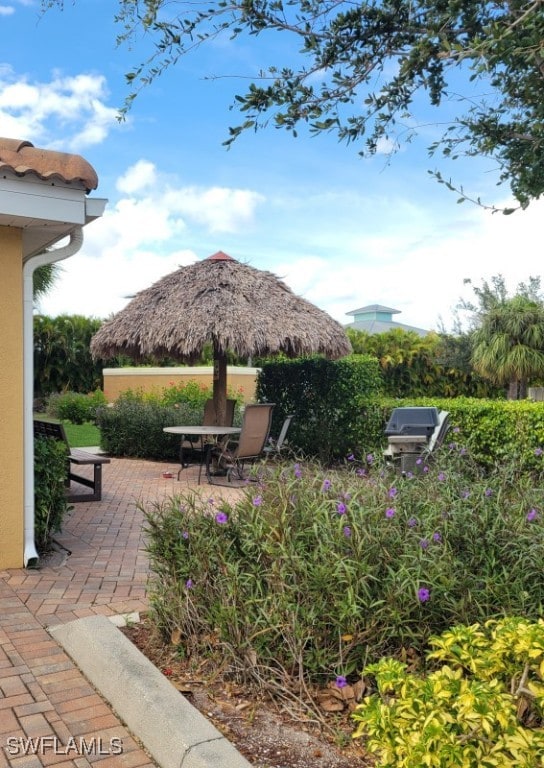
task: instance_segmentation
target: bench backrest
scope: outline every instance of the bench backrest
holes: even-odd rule
[[[34,428],[34,436],[49,437],[65,443],[69,448],[69,445],[63,425],[60,423],[49,422],[35,419],[33,422]]]

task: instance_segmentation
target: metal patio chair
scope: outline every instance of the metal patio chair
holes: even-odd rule
[[[223,443],[211,449],[207,455],[207,471],[210,478],[216,475],[226,476],[229,483],[234,477],[239,480],[245,480],[244,470],[247,463],[251,463],[264,456],[264,451],[269,435],[273,410],[276,404],[246,404],[243,416],[241,431],[235,444],[233,439],[227,437]]]
[[[291,414],[285,418],[277,439],[269,438],[267,444],[264,448],[264,453],[267,458],[278,457],[281,453],[286,442],[287,433],[294,416],[295,415]]]

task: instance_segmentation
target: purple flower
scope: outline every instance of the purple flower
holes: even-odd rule
[[[418,591],[417,595],[420,602],[425,602],[429,600],[430,598],[430,590],[427,588],[422,587]]]
[[[347,686],[347,680],[345,676],[341,675],[340,675],[336,677],[335,685],[339,688],[343,688]]]
[[[466,448],[462,447],[459,451],[460,456],[461,455],[465,455],[467,453]]]
[[[393,508],[387,508],[385,512],[385,514],[386,518],[390,519],[394,517],[395,515],[395,509]]]
[[[438,477],[438,480],[442,482],[445,481],[446,477],[445,473],[444,472],[440,472],[437,477]]]
[[[422,538],[419,543],[421,548],[425,550],[426,549],[428,548],[429,544],[429,542],[427,538]]]
[[[489,488],[487,488],[484,493],[485,497],[488,497],[492,496],[493,492],[493,490]]]
[[[351,462],[355,461],[355,456],[351,452],[347,457],[347,461]]]
[[[527,521],[530,522],[534,521],[538,516],[537,510],[533,508],[529,511],[529,512],[526,517]]]
[[[542,455],[544,452],[544,450],[540,447],[539,447],[535,449],[534,454],[534,455],[538,457]]]
[[[455,433],[459,433],[460,431],[460,427],[457,426],[453,428],[453,432]]]
[[[417,518],[413,517],[410,517],[407,522],[408,527],[412,528],[416,527],[418,523]]]
[[[410,471],[409,470],[406,474],[406,478],[408,479],[412,479],[414,476],[414,474]]]
[[[362,468],[358,468],[356,471],[356,474],[361,477],[363,477],[367,475],[366,469]]]
[[[469,498],[470,494],[471,493],[467,490],[463,490],[461,494],[461,498],[465,499]]]
[[[329,490],[330,489],[332,484],[330,480],[329,479],[325,479],[323,482],[322,489],[324,492]]]
[[[191,589],[194,585],[194,583],[192,579],[190,578],[188,578],[185,583],[186,590],[187,589]]]
[[[254,497],[252,502],[254,506],[256,506],[257,507],[262,505],[263,501],[262,496],[258,495],[259,496]]]
[[[183,539],[187,539],[189,538],[189,534],[186,530],[182,532],[182,537]]]
[[[339,515],[343,515],[346,514],[347,509],[346,505],[342,502],[339,502],[336,507],[336,510]]]
[[[426,465],[423,467],[423,471],[424,473],[428,473],[429,471],[429,466]]]
[[[226,524],[228,521],[228,516],[226,513],[222,512],[218,512],[215,516],[215,521],[219,524]]]
[[[366,462],[369,464],[371,464],[374,462],[374,458],[373,454],[367,454],[366,458]]]
[[[434,542],[441,542],[442,538],[440,533],[439,532],[435,532],[432,537]]]
[[[423,462],[424,461],[420,458],[419,457],[416,461],[416,465],[418,465],[418,466],[422,464]]]
[[[343,535],[347,538],[351,537],[352,533],[352,531],[350,527],[348,526],[344,526],[343,529]]]
[[[388,496],[391,498],[395,498],[398,492],[396,488],[395,487],[391,487],[388,492]]]
[[[300,478],[302,476],[302,472],[299,464],[298,463],[294,465],[294,475],[296,478]]]

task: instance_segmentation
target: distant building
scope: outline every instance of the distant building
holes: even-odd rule
[[[375,304],[364,307],[345,313],[354,317],[353,321],[344,327],[364,331],[373,334],[381,333],[396,329],[414,332],[421,336],[427,335],[431,331],[402,323],[396,322],[392,319],[392,315],[401,313],[399,310]]]

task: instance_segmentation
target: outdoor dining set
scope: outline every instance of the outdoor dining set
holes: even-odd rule
[[[177,476],[179,481],[181,472],[196,458],[199,462],[198,483],[201,483],[203,468],[209,483],[213,483],[216,477],[225,477],[229,483],[234,478],[244,480],[245,465],[273,453],[278,453],[282,450],[288,429],[292,419],[292,415],[287,416],[277,439],[272,441],[270,434],[274,404],[247,404],[244,409],[241,427],[233,427],[235,400],[227,400],[226,417],[226,424],[218,424],[213,399],[206,401],[202,425],[182,425],[165,427],[163,431],[180,436],[180,468]]]

